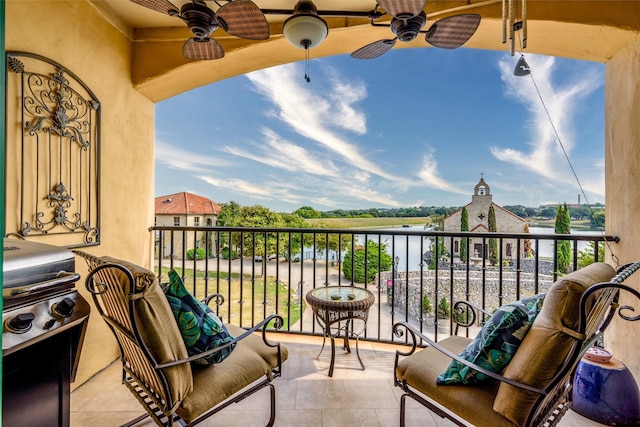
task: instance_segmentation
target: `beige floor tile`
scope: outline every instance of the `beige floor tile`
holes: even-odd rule
[[[299,380],[297,385],[295,405],[296,409],[326,409],[347,408],[348,404],[346,397],[343,380],[331,379],[318,379],[316,380]]]
[[[393,385],[393,367],[396,345],[366,341],[360,341],[360,353],[366,368],[361,370],[355,354],[355,341],[351,341],[352,353],[346,353],[341,347],[342,342],[336,342],[336,363],[333,377],[327,377],[330,358],[330,346],[329,341],[320,358],[316,360],[323,338],[293,334],[274,335],[271,339],[283,342],[289,350],[289,358],[283,366],[283,376],[275,380],[277,411],[275,427],[394,427],[399,425],[399,402],[403,391]],[[71,397],[71,427],[113,427],[132,419],[143,412],[136,400],[120,382],[121,370],[119,363],[115,361],[89,381],[75,389]],[[244,400],[230,406],[201,425],[205,427],[226,427],[230,425],[239,425],[243,427],[264,426],[269,416],[269,401],[267,388]],[[452,423],[439,417],[409,398],[406,415],[407,427],[451,427]],[[560,427],[598,427],[601,425],[570,411],[560,422]],[[155,425],[148,419],[135,427],[150,427]]]
[[[322,417],[323,427],[334,427],[351,425],[361,427],[378,427],[379,425],[375,409],[344,408],[346,409],[335,409],[337,410],[326,409],[322,410]]]
[[[379,409],[380,408],[397,408],[398,404],[393,390],[388,380],[382,379],[371,380],[370,378],[363,380],[358,380],[344,381],[345,394],[350,406],[350,407]]]
[[[302,410],[295,409],[297,410],[286,410],[278,412],[274,427],[322,427],[322,410],[318,409]]]

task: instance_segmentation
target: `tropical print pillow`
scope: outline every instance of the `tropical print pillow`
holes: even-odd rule
[[[234,339],[217,315],[205,304],[197,299],[186,289],[180,275],[172,268],[168,273],[170,281],[163,289],[175,318],[190,356],[224,345]],[[235,347],[235,343],[206,357],[193,361],[199,364],[212,364],[219,363],[229,356]]]
[[[498,308],[474,339],[459,355],[464,359],[493,372],[499,372],[507,366],[524,338],[535,318],[540,311],[544,300],[544,293],[532,297],[510,303]],[[487,376],[457,361],[453,360],[445,371],[437,377],[436,383],[441,385],[448,384],[475,384],[487,378]]]

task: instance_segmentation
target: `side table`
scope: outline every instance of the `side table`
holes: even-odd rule
[[[335,337],[339,336],[340,332],[344,330],[344,347],[350,354],[349,337],[356,336],[356,354],[363,371],[365,367],[359,355],[358,343],[360,332],[356,333],[353,330],[353,320],[358,319],[364,321],[364,331],[368,317],[369,309],[375,301],[374,295],[367,289],[351,286],[328,286],[314,289],[307,293],[305,299],[312,308],[314,316],[323,330],[323,344],[317,359],[324,349],[325,341],[328,336],[331,340],[331,358],[328,376],[332,377],[333,373],[335,360]],[[336,334],[331,334],[331,326],[338,323]],[[344,326],[340,326],[339,322],[345,322]]]

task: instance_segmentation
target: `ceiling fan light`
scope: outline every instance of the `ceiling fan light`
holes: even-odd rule
[[[316,15],[294,15],[286,20],[283,27],[283,32],[286,39],[294,46],[301,48],[310,48],[315,47],[324,41],[328,34],[328,25],[323,19]]]

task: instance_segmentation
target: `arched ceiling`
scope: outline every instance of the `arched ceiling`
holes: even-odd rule
[[[219,60],[205,61],[193,61],[182,57],[182,45],[192,34],[178,19],[145,8],[126,0],[90,0],[99,12],[122,31],[132,41],[132,81],[136,88],[151,100],[158,102],[183,92],[227,78],[268,67],[303,60],[304,51],[289,44],[282,34],[282,25],[287,15],[268,15],[271,33],[268,41],[252,41],[231,36],[218,29],[211,35],[224,46],[225,57]],[[640,30],[640,1],[563,0],[559,1],[528,0],[528,38],[526,52],[601,62],[606,62],[618,49],[634,40]],[[476,13],[482,16],[480,27],[464,48],[470,48],[508,51],[508,46],[502,43],[502,0],[431,1],[424,7],[428,17],[426,29],[436,20],[457,13]],[[371,42],[393,36],[389,27],[372,27],[368,19],[349,17],[325,17],[330,29],[327,39],[319,46],[310,50],[311,58],[350,53]],[[314,0],[318,10],[371,11],[377,6],[375,0]],[[292,9],[297,0],[253,0],[262,9]],[[395,48],[430,48],[422,36],[409,43],[397,42]],[[173,4],[180,7],[186,0],[173,0]],[[215,9],[215,3],[208,1],[208,5]],[[372,67],[376,67],[374,59],[370,61]]]

